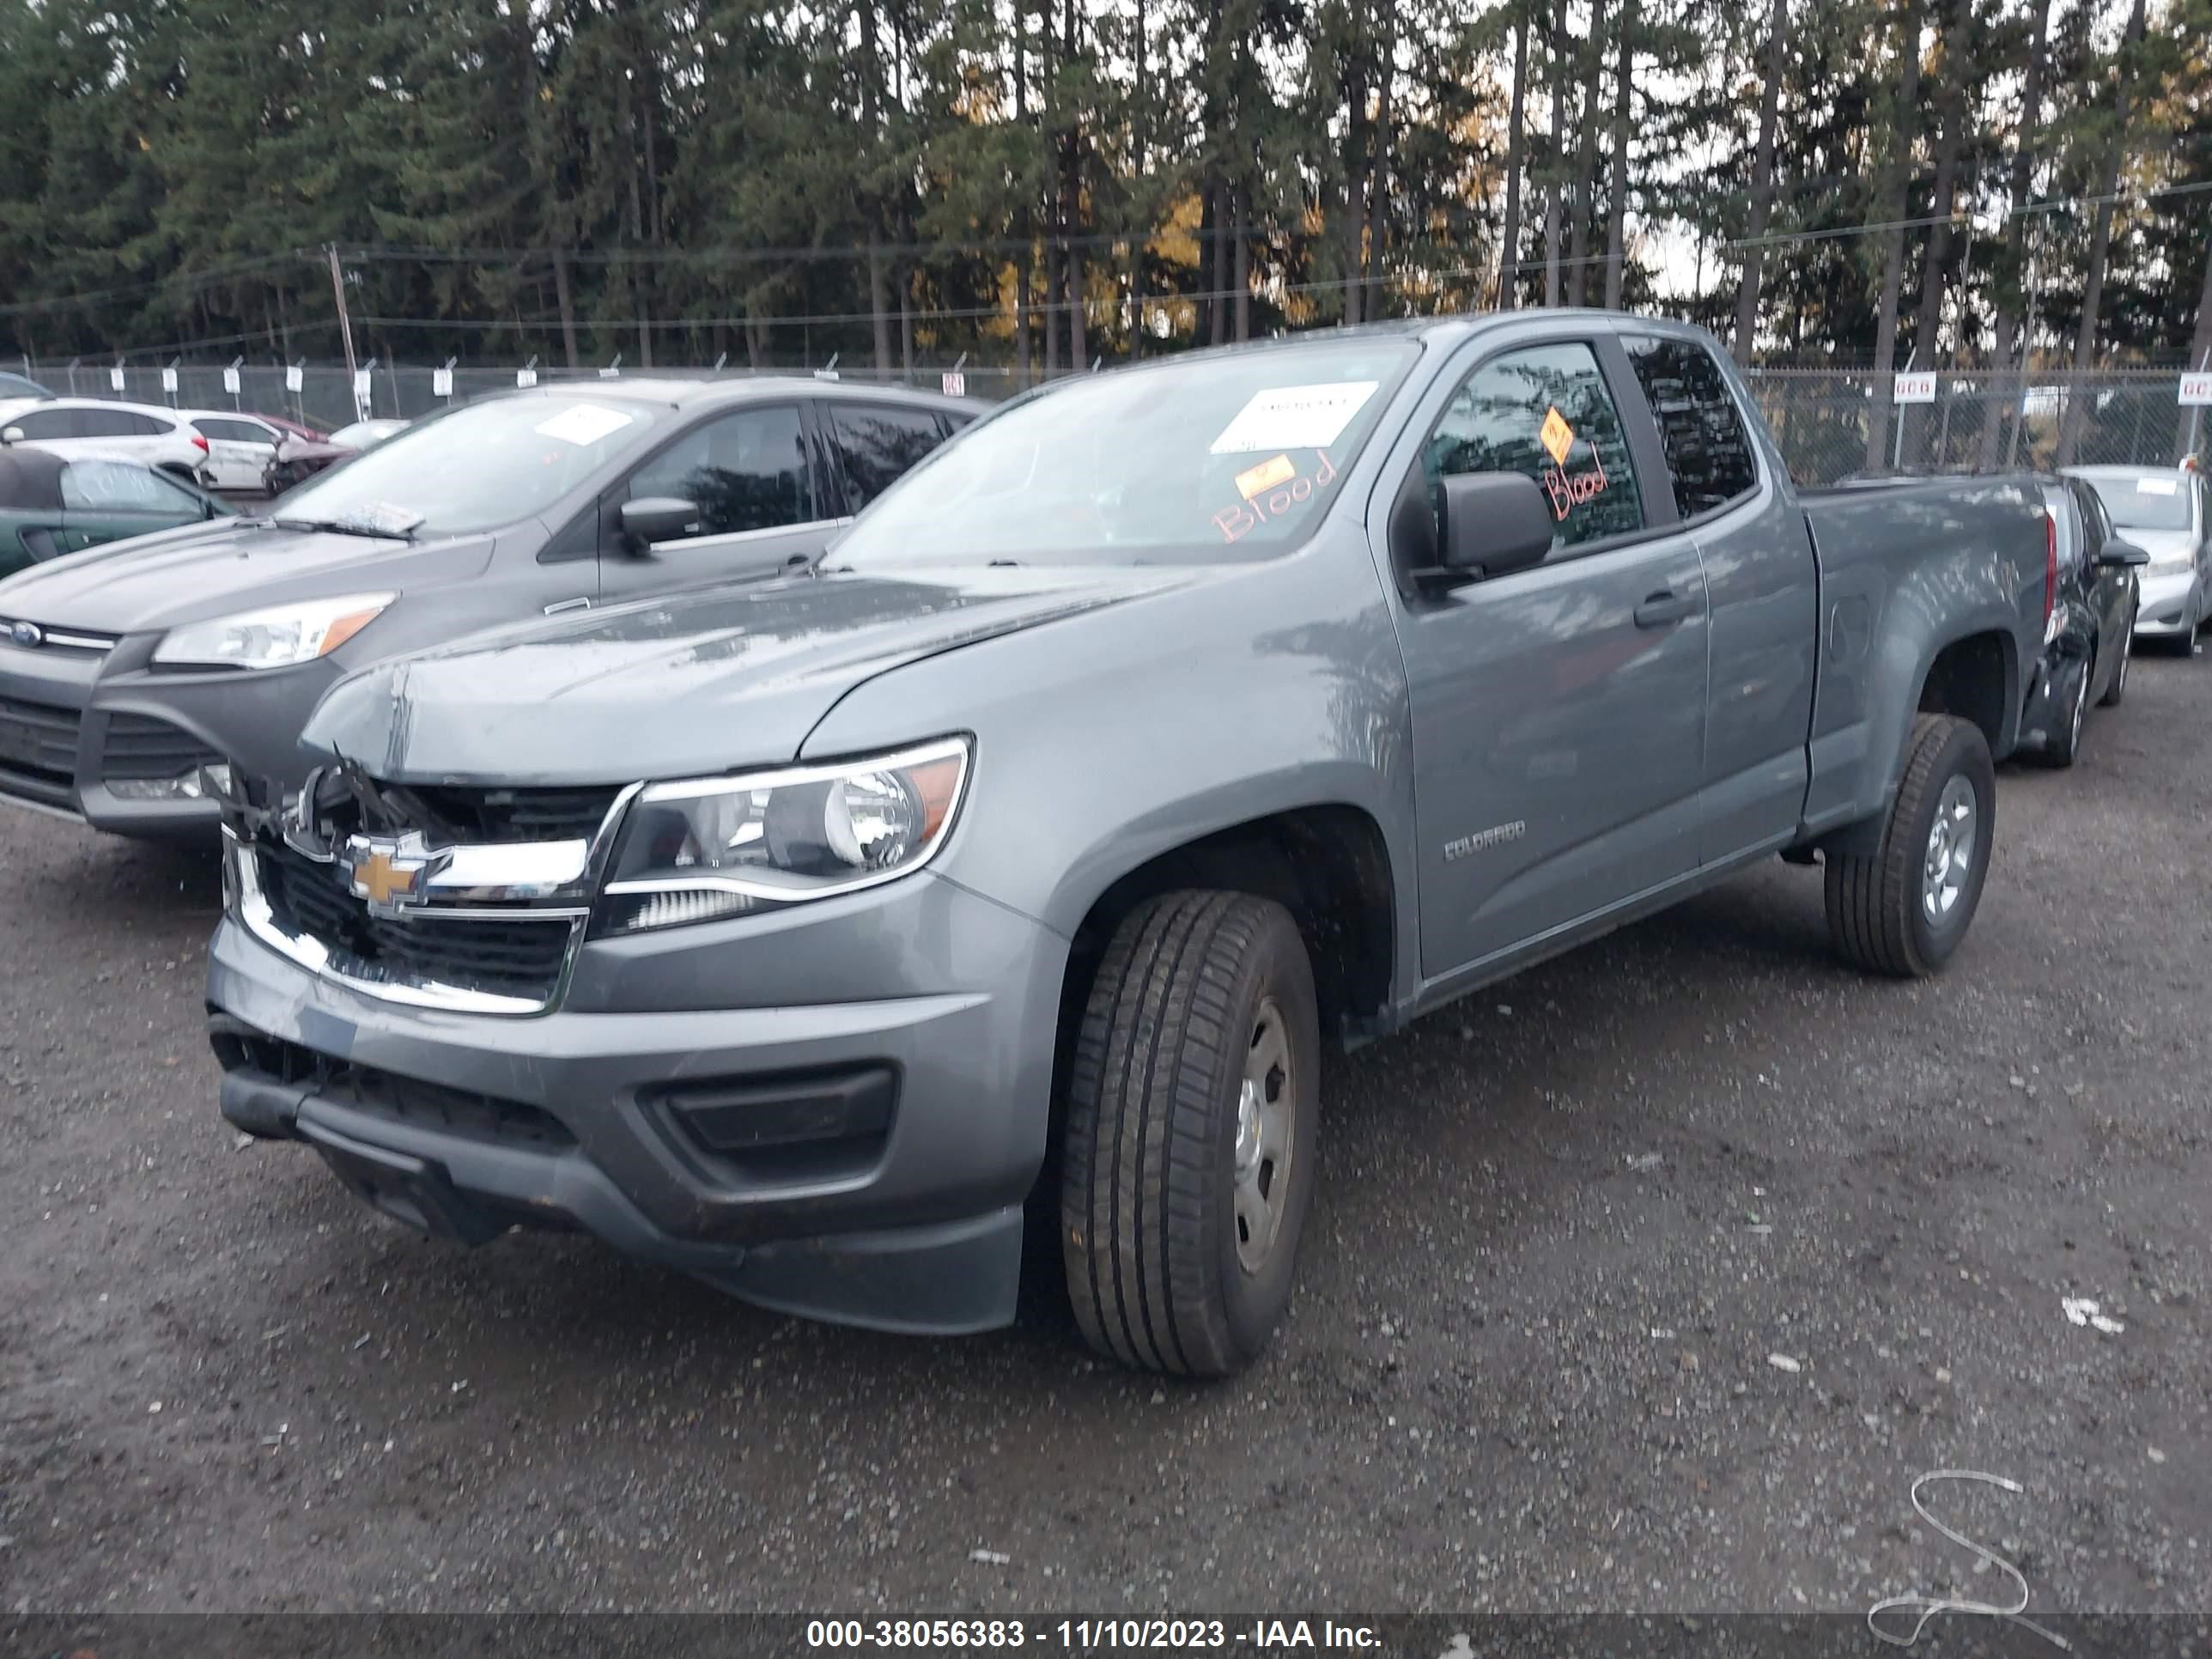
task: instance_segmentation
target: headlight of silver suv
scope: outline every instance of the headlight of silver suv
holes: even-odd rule
[[[624,933],[732,916],[855,891],[913,872],[933,858],[951,828],[963,794],[970,759],[970,742],[957,736],[887,754],[846,762],[647,785],[632,799],[603,891],[599,932]]]
[[[155,663],[262,670],[310,662],[335,650],[371,623],[397,596],[387,592],[298,601],[180,626],[167,634],[152,653]]]

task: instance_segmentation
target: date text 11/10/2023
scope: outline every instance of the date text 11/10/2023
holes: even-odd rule
[[[1368,1651],[1382,1646],[1382,1634],[1371,1626],[1323,1620],[1117,1619],[927,1619],[810,1620],[805,1630],[808,1648],[862,1650],[1011,1650],[1031,1646],[1059,1651],[1236,1650],[1261,1653],[1328,1649]]]

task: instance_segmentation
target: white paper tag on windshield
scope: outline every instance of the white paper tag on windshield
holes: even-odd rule
[[[595,444],[632,422],[630,415],[591,404],[578,404],[538,424],[534,429],[539,434],[556,438],[580,447]]]
[[[2178,481],[2166,478],[2145,477],[2137,479],[2136,486],[2137,493],[2165,496],[2175,495],[2178,492]]]
[[[1210,453],[1216,454],[1318,448],[1332,444],[1376,391],[1378,382],[1368,380],[1271,388],[1255,394],[1210,446]]]

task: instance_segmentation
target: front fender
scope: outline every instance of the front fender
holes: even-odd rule
[[[1367,812],[1381,827],[1394,868],[1412,868],[1410,728],[1403,662],[1374,569],[1355,526],[1281,559],[1207,570],[1190,584],[911,663],[854,690],[808,736],[805,755],[865,752],[942,731],[970,730],[977,744],[972,790],[936,867],[941,874],[1072,938],[1108,888],[1153,858],[1223,830],[1293,808],[1343,805]],[[1400,882],[1395,898],[1396,975],[1407,984],[1416,935],[1413,884]]]

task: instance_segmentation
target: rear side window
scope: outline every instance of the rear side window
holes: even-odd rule
[[[27,411],[9,418],[6,423],[9,427],[20,429],[27,441],[65,439],[88,435],[81,422],[86,411],[64,409]]]
[[[1477,368],[1455,392],[1423,449],[1423,463],[1433,493],[1445,477],[1496,471],[1521,472],[1541,485],[1555,520],[1554,550],[1634,532],[1644,526],[1638,488],[1619,414],[1590,347],[1575,341],[1511,350]]]
[[[1758,483],[1749,437],[1723,374],[1708,349],[1692,343],[1655,337],[1629,337],[1623,342],[1660,429],[1679,514],[1686,520],[1720,508],[1753,492]]]
[[[210,439],[268,445],[274,442],[274,434],[258,424],[239,419],[212,417],[199,417],[191,422],[199,433]]]
[[[125,462],[100,459],[82,459],[70,462],[61,472],[60,489],[64,507],[81,510],[190,513],[198,511],[198,499],[151,469]]]
[[[851,509],[857,513],[937,447],[942,437],[934,411],[841,403],[830,404],[825,410],[852,492]]]

